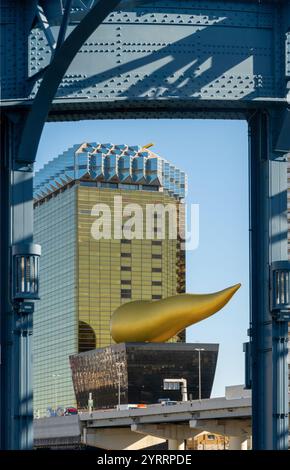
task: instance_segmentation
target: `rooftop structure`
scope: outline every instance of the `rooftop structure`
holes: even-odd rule
[[[111,143],[103,144],[93,142],[74,145],[60,155],[54,158],[35,174],[34,191],[34,199],[40,199],[72,181],[86,178],[98,182],[104,182],[143,185],[150,187],[162,187],[171,195],[181,198],[185,197],[187,182],[185,173],[169,162],[151,151],[140,146],[130,146],[123,144],[116,145]]]

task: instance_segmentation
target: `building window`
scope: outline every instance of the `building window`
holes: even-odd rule
[[[79,212],[79,214],[87,214],[91,215],[91,210],[89,209],[80,209]]]
[[[121,289],[121,298],[131,298],[131,289]]]
[[[94,331],[92,327],[88,324],[82,321],[79,321],[78,346],[78,350],[79,352],[83,352],[97,348],[96,347],[96,336]]]
[[[162,245],[162,241],[157,240],[153,240],[152,242],[152,246],[161,246]]]
[[[123,239],[121,239],[121,243],[126,244],[131,244],[131,240]]]
[[[121,284],[126,285],[131,285],[131,280],[121,280]]]
[[[142,189],[148,191],[157,191],[160,189],[158,188],[160,187],[156,186],[142,185]]]
[[[131,253],[121,253],[121,257],[126,258],[131,258]]]
[[[119,186],[120,189],[129,190],[137,190],[139,189],[138,184],[126,184],[120,183]]]
[[[162,259],[162,254],[152,254],[152,259]]]
[[[156,272],[161,273],[162,271],[162,269],[160,268],[152,268],[152,272],[155,272],[158,273]]]
[[[163,297],[161,295],[152,295],[152,300],[159,300]]]
[[[106,188],[112,189],[116,189],[118,188],[118,184],[116,183],[101,182],[101,187]]]
[[[80,186],[96,187],[96,183],[95,182],[87,181],[80,181]]]
[[[152,281],[152,286],[162,286],[162,281]]]
[[[121,266],[121,271],[131,271],[131,267],[127,266]]]

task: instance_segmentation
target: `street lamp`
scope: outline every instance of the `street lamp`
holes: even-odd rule
[[[195,352],[196,350],[198,353],[198,361],[199,377],[199,400],[201,403],[201,351],[203,351],[206,349],[202,348],[195,348]]]
[[[122,374],[121,369],[122,363],[118,362],[116,362],[117,371],[118,379],[118,403],[117,407],[118,411],[120,409],[121,399],[121,378]]]

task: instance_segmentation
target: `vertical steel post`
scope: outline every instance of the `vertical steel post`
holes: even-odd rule
[[[64,74],[82,45],[115,7],[119,4],[120,0],[99,0],[59,48],[45,74],[41,85],[28,116],[21,115],[17,112],[12,112],[11,115],[1,116],[1,156],[0,160],[1,172],[1,204],[0,211],[1,231],[0,260],[1,264],[0,283],[0,302],[1,308],[0,323],[1,345],[0,380],[1,390],[0,403],[1,433],[0,437],[2,449],[27,449],[32,447],[33,440],[32,431],[33,418],[32,411],[32,350],[31,345],[32,337],[32,313],[21,312],[11,299],[12,271],[12,245],[32,243],[33,235],[33,166],[41,133],[53,99]],[[30,28],[35,13],[32,8],[32,17],[28,23]],[[65,6],[71,5],[68,0]],[[62,25],[65,31],[65,21]],[[15,8],[20,8],[20,3]]]
[[[279,450],[288,450],[288,429],[289,425],[288,384],[288,365],[287,361],[288,349],[287,345],[288,339],[288,321],[273,321],[273,380],[274,390],[273,397],[274,401],[273,406],[273,448]]]
[[[12,299],[13,270],[12,253],[12,246],[21,243],[31,243],[33,230],[33,181],[32,166],[14,167],[14,158],[17,146],[19,129],[18,119],[13,116],[11,120],[9,117],[3,117],[1,127],[2,146],[1,171],[1,291],[0,299],[1,305],[1,449],[28,449],[32,447],[33,438],[32,431],[33,418],[32,403],[32,379],[31,375],[32,357],[31,339],[32,331],[32,313],[20,313]]]
[[[285,155],[274,152],[273,139],[277,131],[275,124],[277,120],[277,115],[265,113],[261,111],[256,113],[249,119],[250,157],[250,258],[251,284],[250,288],[251,306],[250,332],[251,340],[252,369],[253,445],[254,449],[285,449],[288,438],[288,394],[285,389],[287,361],[287,323],[278,322],[271,312],[269,289],[270,285],[270,269],[273,262],[287,259],[287,159]]]
[[[8,399],[6,391],[7,387],[7,366],[5,363],[6,350],[8,349],[8,340],[6,338],[8,327],[8,314],[10,307],[7,296],[7,292],[9,289],[9,257],[8,253],[10,241],[9,232],[7,228],[10,223],[10,208],[9,204],[10,184],[9,157],[8,148],[9,150],[9,128],[7,120],[1,120],[1,141],[0,176],[1,180],[0,185],[0,195],[1,199],[0,210],[1,217],[0,218],[1,227],[0,234],[0,260],[1,264],[0,275],[0,320],[1,348],[0,379],[1,387],[0,402],[1,444],[1,449],[6,449],[6,434],[9,424]]]
[[[252,411],[253,449],[272,449],[272,429],[272,319],[270,314],[268,296],[269,274],[269,172],[267,121],[267,115],[258,112],[249,120],[249,154],[250,160],[249,164],[250,182],[250,330],[252,361]]]

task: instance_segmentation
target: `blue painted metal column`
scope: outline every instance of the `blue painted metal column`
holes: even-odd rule
[[[249,167],[250,173],[250,296],[250,330],[252,365],[252,403],[253,417],[252,421],[253,445],[254,449],[272,449],[272,340],[272,319],[270,313],[267,287],[269,283],[269,206],[268,202],[269,192],[269,165],[267,147],[267,115],[262,113],[258,113],[249,119],[250,157]]]
[[[288,352],[288,325],[289,315],[288,319],[273,322],[273,361],[274,365],[273,369],[273,383],[274,387],[273,402],[273,448],[279,450],[288,450],[289,407],[288,402],[288,364],[287,360]]]
[[[252,365],[253,444],[254,449],[288,449],[288,392],[286,388],[287,376],[287,354],[288,324],[279,311],[273,312],[269,292],[270,286],[274,289],[272,263],[288,260],[287,259],[287,156],[283,153],[275,152],[274,147],[278,131],[277,127],[281,121],[281,112],[256,112],[249,120],[250,154],[250,260],[251,282],[251,322],[250,326]]]
[[[60,37],[59,48],[45,74],[38,94],[27,115],[14,112],[2,117],[1,126],[2,147],[1,158],[1,257],[0,297],[1,307],[0,325],[1,337],[1,365],[0,369],[1,381],[0,411],[1,415],[1,449],[28,449],[33,447],[32,343],[33,313],[33,302],[28,301],[36,298],[32,292],[30,297],[28,291],[35,283],[35,270],[34,257],[40,256],[40,249],[33,244],[33,166],[40,137],[52,101],[64,74],[83,43],[102,22],[113,8],[119,4],[120,0],[99,0],[61,46],[62,37]],[[15,259],[18,255],[20,259],[19,270],[20,268],[21,286],[26,284],[28,273],[33,277],[17,296],[12,288],[17,282],[18,276],[16,272]],[[69,0],[65,5],[69,8]]]
[[[270,254],[270,272],[269,299],[272,318],[272,349],[273,371],[272,381],[273,393],[273,418],[272,422],[273,430],[273,449],[282,450],[288,450],[289,418],[288,367],[288,323],[290,319],[290,264],[288,260],[288,245],[287,241],[288,235],[287,210],[287,168],[290,155],[290,111],[284,107],[284,109],[270,112],[268,135],[270,175],[269,187],[270,197]],[[281,81],[281,87],[285,86],[285,95],[289,94],[290,62],[290,2],[282,2],[281,7],[281,23],[277,23],[276,34],[277,39],[279,32],[285,45],[284,59],[285,63],[284,71],[285,75],[285,82]],[[276,57],[279,57],[279,49],[276,49]]]
[[[33,179],[32,166],[13,167],[13,158],[15,154],[19,132],[19,122],[21,116],[12,115],[3,117],[1,125],[2,148],[1,171],[1,327],[1,449],[28,449],[32,447],[33,440],[32,427],[32,379],[31,375],[32,365],[32,325],[33,303],[19,298],[15,303],[12,288],[15,282],[15,271],[13,265],[13,246],[24,247],[31,246],[33,234],[33,188],[32,183]],[[25,269],[25,274],[28,278],[30,273]],[[23,257],[23,263],[27,260],[29,256]]]

